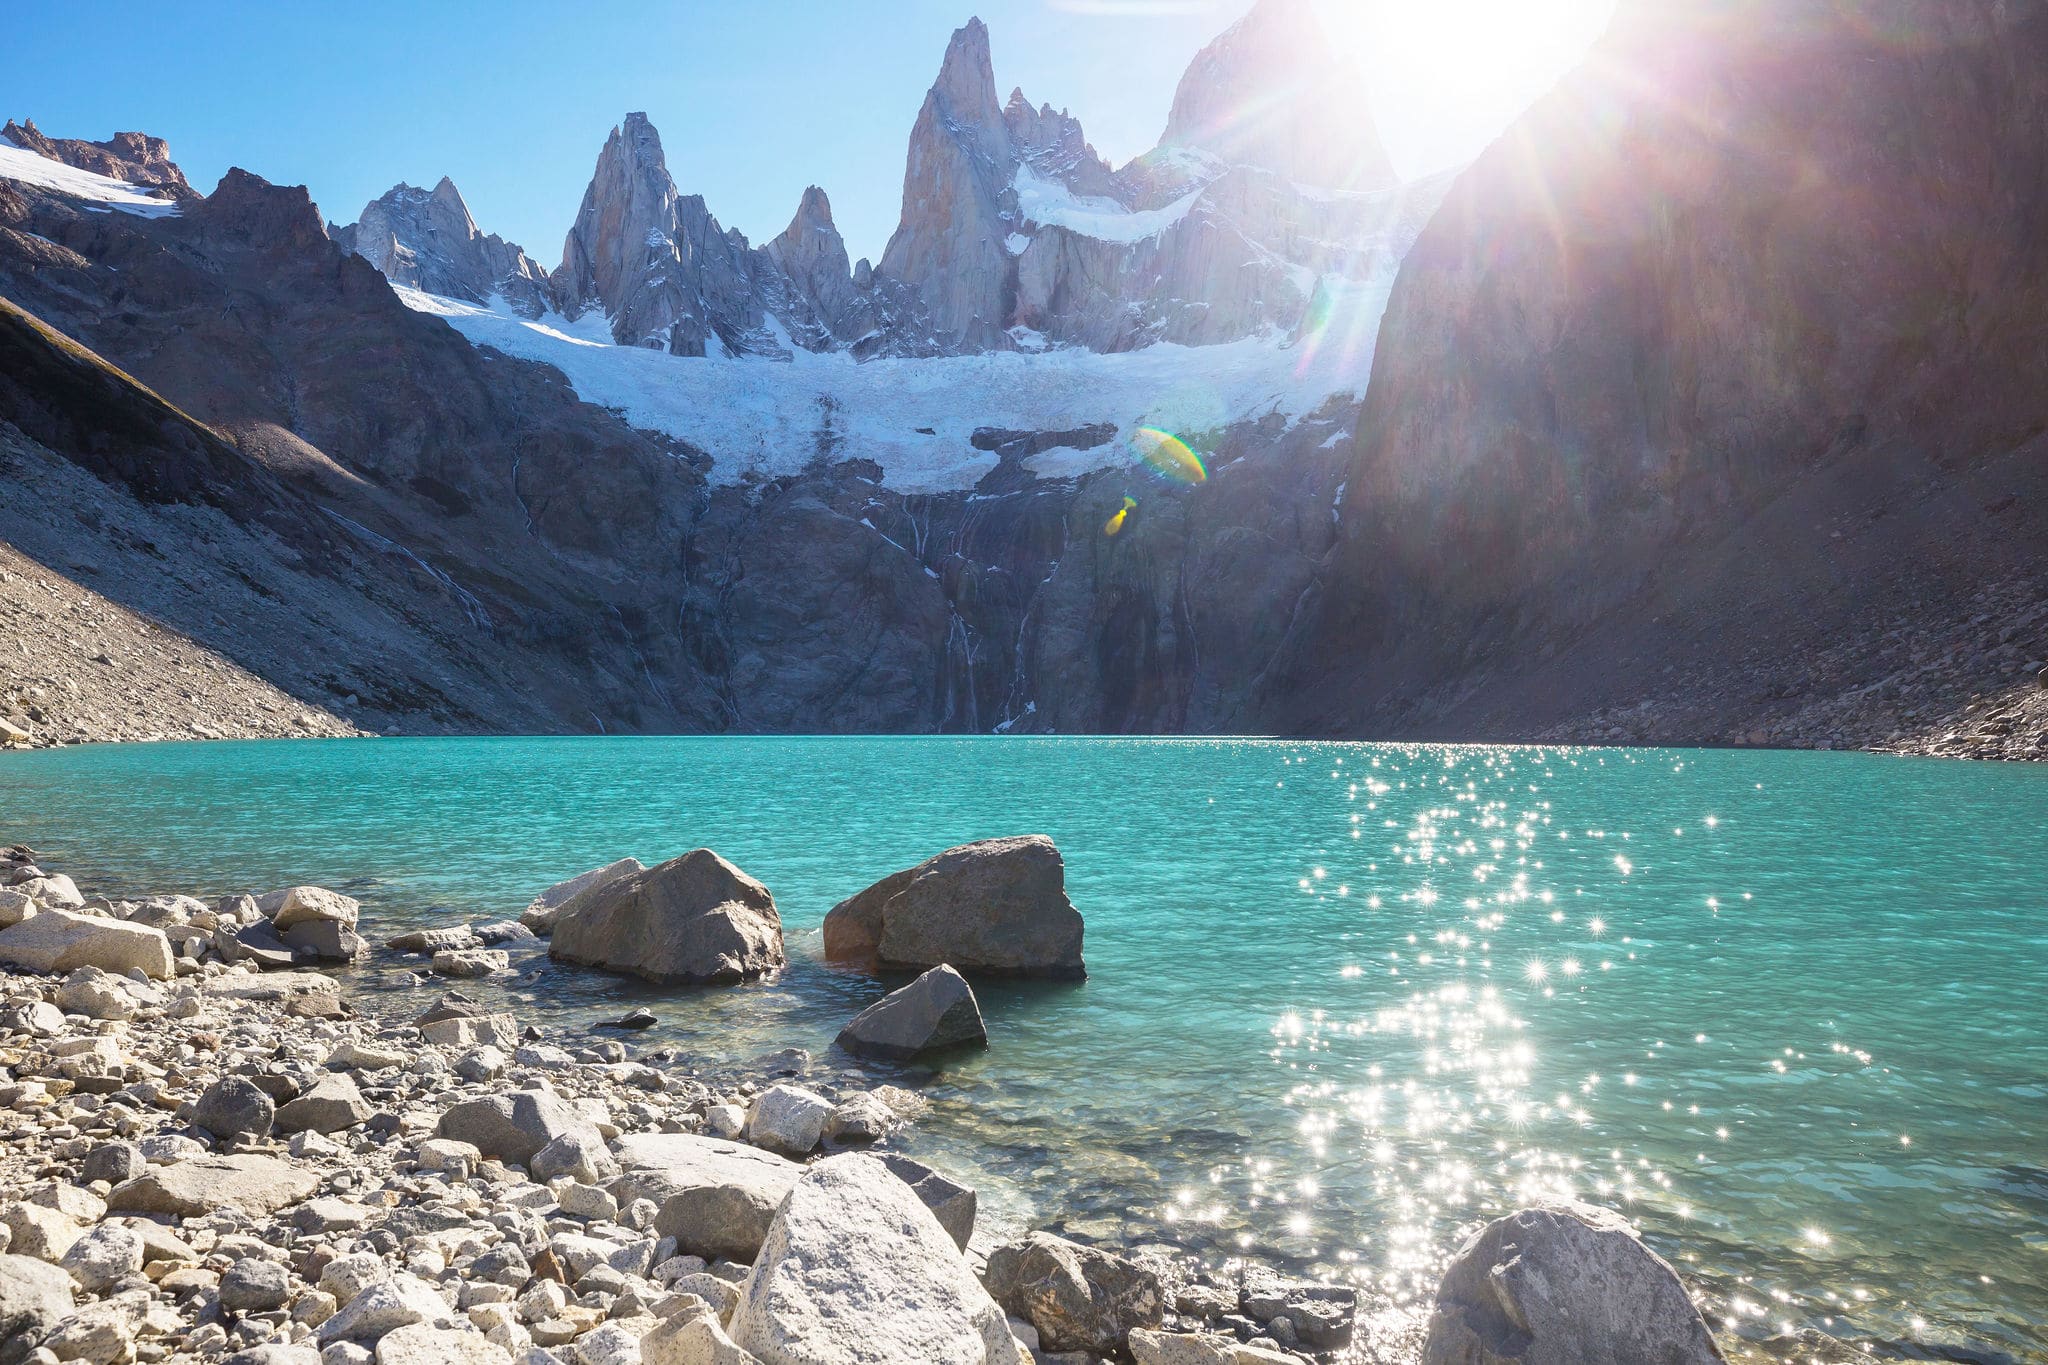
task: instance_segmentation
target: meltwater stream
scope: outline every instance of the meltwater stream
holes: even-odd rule
[[[358,895],[373,943],[402,927],[514,913],[546,883],[629,853],[649,863],[705,844],[767,883],[784,915],[792,966],[774,981],[721,992],[662,991],[529,958],[508,986],[527,1018],[572,1030],[638,1002],[658,1010],[666,1040],[735,1060],[788,1045],[826,1054],[838,1026],[884,986],[819,964],[817,926],[830,905],[888,872],[973,837],[1038,831],[1057,839],[1087,928],[1085,985],[985,985],[991,1049],[909,1077],[934,1101],[911,1146],[983,1188],[985,1221],[1186,1247],[1218,1260],[1241,1250],[1423,1297],[1463,1228],[1534,1195],[1567,1192],[1624,1209],[1747,1339],[1796,1358],[1862,1342],[1883,1358],[2041,1359],[2048,1340],[2048,770],[1825,754],[1417,747],[1284,742],[1090,739],[542,739],[114,746],[0,756],[0,841],[26,841],[95,890],[227,892],[312,880]],[[436,990],[373,967],[352,974],[363,989]]]

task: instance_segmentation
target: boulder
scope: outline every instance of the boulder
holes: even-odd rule
[[[311,1087],[277,1111],[274,1121],[278,1130],[287,1134],[308,1131],[325,1134],[341,1131],[366,1121],[372,1113],[372,1106],[362,1096],[354,1080],[343,1071],[321,1075]]]
[[[895,1061],[906,1061],[925,1052],[960,1045],[986,1046],[987,1035],[977,1001],[967,981],[950,966],[941,964],[858,1013],[840,1032],[836,1042],[848,1052]]]
[[[1133,1328],[1128,1339],[1128,1348],[1136,1365],[1237,1365],[1239,1358],[1234,1340],[1217,1336],[1161,1332]]]
[[[38,913],[38,906],[31,896],[12,888],[0,889],[0,928],[10,927]]]
[[[86,900],[71,877],[64,874],[46,874],[15,883],[15,889],[35,900],[41,907],[73,909],[83,906]]]
[[[1036,1231],[1023,1241],[998,1248],[989,1255],[984,1279],[989,1291],[1006,1311],[1033,1324],[1046,1351],[1086,1351],[1110,1356],[1123,1352],[1131,1329],[1161,1327],[1166,1303],[1157,1275],[1132,1260]]]
[[[376,1342],[388,1333],[413,1324],[452,1325],[457,1316],[430,1283],[404,1272],[367,1284],[318,1328],[317,1339],[324,1345],[344,1340],[367,1345]]]
[[[701,848],[653,868],[626,874],[587,889],[565,903],[554,925],[550,955],[558,960],[625,972],[662,984],[731,983],[753,978],[783,965],[785,959],[780,921],[769,890],[709,850]]]
[[[883,969],[928,969],[947,963],[963,973],[1073,979],[1085,978],[1082,918],[1065,896],[1063,859],[1051,840],[1042,834],[979,841],[953,848],[882,881],[833,908],[823,923],[827,959]]]
[[[911,1158],[893,1153],[881,1153],[880,1158],[888,1169],[906,1183],[932,1213],[963,1252],[967,1249],[974,1227],[978,1201],[976,1191]]]
[[[144,1245],[142,1236],[123,1224],[108,1222],[100,1224],[78,1240],[66,1252],[59,1263],[82,1288],[98,1294],[140,1272],[144,1263]]]
[[[509,956],[504,950],[478,949],[441,949],[433,954],[429,968],[436,974],[457,979],[472,979],[486,977],[509,970]]]
[[[510,1359],[505,1349],[471,1327],[453,1328],[432,1326],[424,1321],[395,1328],[378,1339],[374,1357],[375,1365],[507,1365]]]
[[[625,876],[647,870],[638,860],[628,857],[556,884],[535,897],[519,918],[519,923],[537,935],[544,936],[550,934],[564,906],[571,900],[585,891]]]
[[[120,975],[139,970],[152,979],[169,979],[174,973],[174,960],[168,939],[160,930],[56,908],[44,908],[41,912],[0,931],[0,961],[38,973],[63,974],[87,965]]]
[[[1240,1285],[1240,1302],[1245,1316],[1264,1325],[1285,1322],[1294,1341],[1314,1351],[1338,1350],[1350,1344],[1356,1319],[1358,1294],[1354,1287],[1286,1280],[1271,1269],[1256,1265],[1245,1268]]]
[[[209,1213],[230,1206],[252,1217],[261,1217],[307,1198],[319,1186],[319,1173],[285,1160],[257,1154],[223,1156],[199,1156],[158,1167],[113,1189],[107,1200],[112,1212],[186,1217]]]
[[[641,1365],[760,1365],[759,1358],[732,1342],[717,1317],[709,1310],[693,1314],[685,1312],[668,1319],[641,1339]]]
[[[69,1273],[57,1266],[21,1255],[0,1254],[0,1361],[25,1359],[40,1340],[73,1310],[74,1281]]]
[[[436,929],[416,930],[394,936],[386,941],[386,948],[396,952],[420,955],[430,955],[445,950],[457,950],[479,946],[482,941],[465,922],[464,924]]]
[[[274,1121],[275,1105],[273,1098],[249,1078],[237,1075],[224,1077],[210,1084],[192,1105],[190,1122],[219,1138],[268,1135]]]
[[[592,1132],[570,1132],[558,1137],[536,1152],[529,1165],[530,1174],[535,1181],[548,1182],[566,1176],[587,1184],[595,1184],[618,1174],[619,1164],[602,1140]]]
[[[40,1261],[58,1262],[84,1233],[79,1220],[63,1210],[28,1201],[16,1201],[0,1207],[0,1221],[8,1230],[7,1245],[13,1253]]]
[[[812,1091],[793,1085],[779,1084],[762,1091],[750,1105],[747,1121],[747,1136],[757,1145],[787,1156],[801,1157],[817,1149],[834,1105]]]
[[[802,1167],[771,1153],[730,1141],[691,1135],[629,1134],[619,1140],[615,1154],[624,1173],[608,1187],[622,1208],[643,1197],[658,1205],[654,1225],[657,1235],[675,1237],[682,1252],[711,1259],[722,1258],[744,1263],[755,1260],[780,1204],[804,1172]]]
[[[292,1280],[288,1267],[281,1262],[261,1257],[244,1257],[233,1262],[221,1276],[218,1286],[218,1296],[221,1307],[235,1314],[268,1311],[284,1307],[291,1297]]]
[[[731,1341],[770,1365],[1028,1365],[1030,1357],[1012,1335],[1002,1311],[978,1282],[950,1237],[908,1187],[879,1161],[864,1154],[843,1154],[808,1168],[776,1215],[728,1324]]]
[[[1423,1365],[1630,1365],[1651,1360],[1663,1365],[1717,1365],[1724,1360],[1704,1320],[1670,1265],[1644,1245],[1627,1221],[1611,1211],[1576,1202],[1554,1202],[1523,1209],[1482,1227],[1456,1254],[1440,1282],[1423,1349]]]
[[[602,1143],[594,1125],[582,1112],[551,1093],[542,1091],[521,1091],[457,1103],[443,1113],[436,1128],[437,1137],[470,1143],[486,1156],[524,1166],[535,1154],[566,1134],[575,1134]]]
[[[486,1046],[517,1048],[519,1028],[515,1017],[508,1013],[485,1015],[459,1015],[430,1019],[417,1026],[426,1042],[445,1046],[464,1048]]]
[[[248,962],[261,969],[280,970],[289,968],[295,964],[297,957],[295,950],[285,942],[269,922],[260,921],[238,928],[225,920],[214,931],[213,942],[224,961],[231,963]]]
[[[293,925],[277,935],[283,945],[293,953],[294,959],[328,963],[353,962],[367,952],[368,945],[353,928],[336,920],[326,919],[309,919]]]
[[[96,967],[79,967],[68,975],[54,993],[54,1003],[64,1011],[97,1020],[119,1020],[131,1018],[137,1012],[138,1002],[127,988],[127,980]]]
[[[354,930],[359,918],[359,903],[354,899],[317,886],[296,886],[270,893],[257,899],[257,908],[280,934],[295,925],[317,921],[329,921]]]

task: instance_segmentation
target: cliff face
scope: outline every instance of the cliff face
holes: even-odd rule
[[[1623,662],[1698,670],[1710,661],[1664,652],[1676,609],[1743,627],[1728,643],[1788,650],[1915,595],[1880,554],[1867,575],[1848,576],[1845,548],[1877,517],[1904,543],[1972,537],[1986,572],[2025,569],[2007,495],[1995,517],[1931,499],[1926,490],[1977,475],[2048,427],[2048,257],[2048,12],[1986,2],[1944,5],[1642,0],[1626,5],[1593,57],[1461,176],[1403,264],[1383,327],[1344,502],[1347,526],[1294,698],[1275,715],[1341,727],[1398,714],[1406,698],[1483,672],[1501,688],[1538,661],[1580,650],[1598,691]],[[1779,565],[1780,581],[1756,580],[1722,552],[1739,543],[1745,563]],[[1785,509],[1797,496],[1829,511],[1802,523]]]
[[[337,243],[363,257],[394,283],[443,296],[479,303],[498,295],[523,316],[539,317],[548,303],[548,273],[529,258],[519,246],[480,232],[453,181],[445,177],[430,192],[402,183],[365,207],[357,223],[328,230]]]
[[[175,198],[191,198],[194,194],[181,171],[170,158],[166,141],[140,132],[120,132],[103,141],[47,137],[31,119],[19,124],[10,119],[0,130],[0,137],[20,148],[63,163],[135,185],[162,189]]]

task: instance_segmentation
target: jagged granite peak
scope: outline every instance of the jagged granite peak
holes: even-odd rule
[[[1362,92],[1360,73],[1335,46],[1310,0],[1259,0],[1246,16],[1197,54],[1178,86],[1160,146],[1202,151],[1230,164],[1256,166],[1281,174],[1299,184],[1348,190],[1378,190],[1395,184],[1396,177]]]
[[[1034,108],[1020,89],[1014,89],[1004,108],[1004,123],[1015,155],[1039,176],[1060,182],[1076,195],[1127,201],[1130,193],[1107,162],[1088,143],[1079,120],[1063,109],[1056,112],[1049,103]]]
[[[105,141],[47,137],[30,118],[18,124],[10,118],[0,129],[0,136],[20,148],[62,163],[139,186],[165,191],[169,197],[184,198],[196,196],[179,167],[170,158],[166,141],[140,132],[118,132]]]
[[[453,180],[444,176],[430,192],[402,182],[366,205],[357,223],[328,230],[339,245],[365,258],[394,283],[438,295],[482,303],[498,295],[523,316],[539,317],[548,303],[548,273],[526,255],[521,247],[480,231]]]
[[[942,343],[962,350],[1005,348],[1015,268],[1005,242],[1012,228],[1016,159],[997,94],[986,26],[976,17],[952,34],[937,78],[922,105],[909,142],[900,221],[879,264],[879,272],[914,289],[929,311]]]
[[[861,356],[930,354],[929,327],[907,289],[857,287],[823,190],[810,188],[788,230],[763,248],[753,248],[744,234],[721,226],[700,195],[680,195],[666,165],[660,137],[644,113],[635,112],[610,132],[552,281],[555,306],[572,319],[593,308],[601,310],[619,344],[653,347],[686,356],[724,355],[790,359],[789,343],[813,351],[853,348]]]

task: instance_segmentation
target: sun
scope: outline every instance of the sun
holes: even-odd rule
[[[1312,0],[1333,40],[1351,53],[1366,77],[1383,125],[1403,123],[1403,115],[1420,123],[1450,121],[1439,136],[1419,135],[1422,146],[1495,134],[1581,60],[1605,30],[1614,12],[1614,0]],[[1391,141],[1401,140],[1399,127],[1387,127]]]

